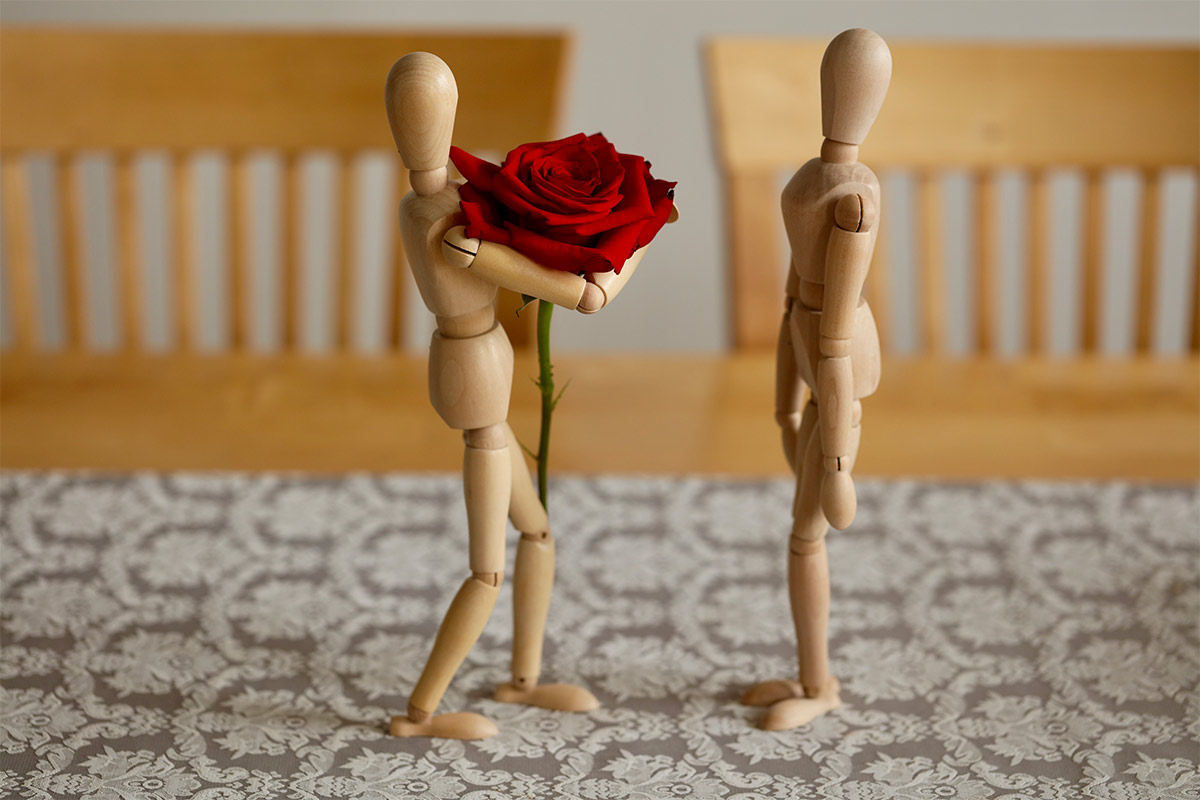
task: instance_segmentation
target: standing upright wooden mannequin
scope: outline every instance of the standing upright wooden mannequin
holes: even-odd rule
[[[824,143],[819,158],[808,161],[793,177],[782,194],[782,211],[792,254],[777,356],[776,420],[781,425],[784,453],[797,477],[793,527],[789,542],[788,584],[798,644],[799,680],[771,680],[751,686],[741,698],[744,704],[769,707],[760,724],[771,731],[800,726],[840,704],[838,681],[829,672],[827,637],[830,591],[825,535],[830,525],[844,530],[855,518],[856,500],[851,473],[860,440],[861,399],[873,393],[880,379],[880,352],[875,320],[861,295],[876,237],[880,205],[879,182],[870,169],[857,161],[858,152],[882,104],[891,77],[891,54],[881,37],[862,28],[841,33],[828,45],[820,68]],[[810,398],[800,412],[802,384],[810,388]]]
[[[399,213],[405,252],[423,301],[437,319],[428,361],[431,404],[449,427],[463,431],[465,446],[463,476],[468,520],[470,573],[447,611],[422,674],[410,698],[406,715],[392,718],[390,730],[395,736],[433,736],[464,739],[484,738],[498,732],[494,724],[481,715],[467,712],[433,715],[450,681],[480,634],[495,604],[504,570],[506,518],[521,532],[515,567],[512,681],[497,686],[494,699],[568,711],[591,710],[599,705],[588,690],[567,684],[539,684],[543,635],[554,573],[554,547],[547,516],[531,481],[520,447],[506,421],[513,373],[513,350],[495,317],[494,303],[498,285],[589,314],[597,310],[616,293],[572,273],[546,269],[509,248],[468,238],[462,233],[458,185],[448,181],[447,164],[457,102],[457,89],[453,74],[441,59],[428,53],[412,53],[398,60],[388,75],[386,96],[388,117],[399,153],[409,170],[413,191],[402,200]]]

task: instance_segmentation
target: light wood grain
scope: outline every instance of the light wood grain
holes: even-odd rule
[[[539,539],[523,535],[519,540],[514,569],[514,629],[512,671],[514,684],[523,688],[536,683],[541,671],[544,631],[554,579],[555,543],[552,538]],[[525,469],[523,461],[519,468]]]
[[[1084,177],[1083,224],[1083,237],[1079,278],[1079,302],[1080,348],[1085,353],[1096,353],[1101,340],[1100,327],[1103,321],[1101,310],[1103,270],[1104,261],[1103,248],[1105,229],[1105,204],[1106,192],[1102,173],[1097,170],[1088,170]]]
[[[142,250],[142,226],[137,194],[136,162],[130,153],[122,153],[116,161],[116,205],[114,210],[118,232],[118,275],[121,321],[121,340],[123,348],[128,351],[139,351],[144,349],[144,256]]]
[[[186,154],[176,154],[172,160],[174,227],[174,264],[175,268],[174,301],[176,336],[176,346],[183,351],[195,350],[197,335],[197,308],[199,288],[196,260],[196,209],[194,173]]]
[[[726,188],[726,212],[729,216],[731,280],[734,289],[731,302],[733,342],[737,348],[769,347],[774,344],[777,333],[776,310],[782,310],[784,259],[779,253],[778,242],[779,193],[774,171],[757,173],[730,175]]]
[[[919,42],[888,39],[895,66],[887,98],[858,158],[877,171],[904,170],[926,173],[958,169],[989,173],[1009,167],[1040,175],[1050,168],[1077,167],[1096,174],[1108,168],[1132,166],[1152,171],[1171,166],[1200,166],[1200,48],[1131,48]],[[822,128],[819,76],[826,39],[721,37],[708,43],[706,50],[708,85],[722,176],[731,191],[752,176],[794,169],[820,151]],[[776,263],[761,261],[750,242],[777,240],[779,228],[765,229],[750,200],[731,200],[726,225],[731,244],[731,302],[737,320],[743,306],[760,311],[776,304],[778,293],[764,297],[760,306],[742,294],[769,291]],[[1046,346],[1044,283],[1050,269],[1044,258],[1045,226],[1044,179],[1039,177],[1032,192],[1030,261],[1031,351],[1041,354]],[[987,304],[972,303],[983,355],[991,352],[997,333]],[[985,284],[995,279],[995,254],[970,264]],[[770,346],[771,335],[759,330],[753,339],[741,337],[734,327],[736,346]],[[1089,270],[1084,286],[1089,293],[1098,287],[1098,270]],[[1099,239],[1094,234],[1088,263],[1099,264]],[[944,297],[920,295],[926,307],[937,307]],[[1098,322],[1095,304],[1083,309],[1088,323]],[[1095,325],[1084,349],[1095,350]],[[919,242],[929,229],[917,230]]]
[[[396,351],[403,351],[405,344],[404,309],[405,305],[406,285],[405,274],[408,270],[403,240],[398,226],[391,224],[392,237],[392,256],[390,260],[390,284],[386,312],[387,336],[385,342],[388,347]],[[407,174],[407,170],[401,165],[396,167],[392,208],[398,207],[400,201],[409,190]]]
[[[338,160],[338,180],[340,195],[338,230],[338,255],[335,265],[335,289],[336,293],[335,322],[335,347],[342,350],[352,349],[352,334],[354,317],[354,291],[357,284],[356,275],[356,261],[354,221],[356,216],[354,185],[354,162],[351,154],[342,153]]]
[[[496,317],[504,328],[514,348],[528,348],[536,345],[536,303],[527,305],[521,293],[502,288],[497,294],[496,305]]]
[[[866,283],[866,298],[869,303],[875,318],[882,351],[886,353],[892,351],[893,331],[893,305],[889,255],[888,229],[885,214],[880,214],[876,223],[877,235]]]
[[[1193,229],[1192,246],[1192,307],[1191,311],[1192,323],[1189,349],[1193,354],[1200,353],[1200,189],[1198,189],[1194,207],[1196,218]]]
[[[383,80],[394,60],[411,51],[437,52],[453,67],[461,89],[461,110],[456,127],[456,143],[469,150],[506,149],[526,141],[537,141],[555,126],[567,40],[556,34],[377,33],[82,30],[7,27],[0,31],[0,107],[4,108],[4,148],[49,150],[160,148],[173,150],[270,148],[284,150],[329,148],[335,150],[394,149],[383,111]]]
[[[997,343],[997,327],[1000,316],[997,265],[997,229],[996,222],[998,189],[994,172],[986,171],[977,176],[975,181],[976,203],[975,244],[976,248],[975,263],[975,309],[974,320],[977,351],[982,354],[994,354]]]
[[[1046,250],[1048,245],[1047,232],[1050,226],[1049,215],[1048,182],[1045,170],[1034,170],[1029,178],[1026,223],[1027,248],[1026,255],[1027,270],[1025,276],[1028,305],[1029,352],[1035,355],[1044,355],[1048,349],[1047,297],[1049,293],[1049,274],[1047,268]]]
[[[462,436],[444,425],[429,405],[424,358],[299,358],[114,356],[90,359],[67,354],[32,358],[13,353],[0,357],[0,464],[3,468],[401,470],[461,470]],[[855,470],[858,475],[985,477],[1120,478],[1191,481],[1200,479],[1200,361],[1188,360],[1075,361],[889,360],[878,392],[863,403],[870,434],[864,437]],[[783,475],[786,470],[772,413],[774,355],[766,353],[721,357],[684,356],[559,356],[555,377],[573,384],[555,416],[552,462],[553,474],[616,472],[716,473],[738,475]],[[518,356],[510,418],[517,437],[528,445],[536,438],[539,397],[529,381],[537,372],[529,354]],[[638,398],[637,413],[612,398]]]
[[[946,313],[945,266],[943,239],[944,202],[940,177],[934,172],[923,172],[918,176],[917,187],[919,199],[919,237],[918,258],[920,262],[919,272],[922,283],[920,327],[922,346],[925,351],[934,354],[944,353],[946,344]]]
[[[30,189],[26,162],[18,157],[6,157],[0,164],[0,178],[3,182],[4,237],[7,244],[7,262],[9,298],[15,347],[19,350],[30,350],[36,346],[38,338],[36,271],[33,247],[30,208]]]
[[[509,247],[490,242],[467,238],[463,227],[457,226],[445,232],[442,253],[446,262],[456,267],[464,267],[490,284],[544,300],[570,310],[578,308],[587,282],[582,276],[569,272],[547,268]]]
[[[1137,268],[1135,334],[1134,348],[1139,352],[1150,353],[1153,344],[1158,265],[1161,182],[1159,170],[1147,170],[1143,172],[1140,221],[1141,237]]]
[[[302,267],[299,256],[301,251],[298,239],[302,224],[304,182],[300,161],[295,153],[287,153],[284,158],[282,167],[281,200],[279,207],[281,211],[280,242],[280,318],[282,326],[282,347],[287,350],[296,350],[299,346],[299,317],[304,294],[302,282]]]
[[[1074,164],[1086,167],[1200,165],[1200,50],[1194,47],[1120,48],[905,41],[888,37],[894,65],[888,97],[862,149],[861,160],[875,167],[1047,167]],[[721,161],[735,172],[761,171],[783,164],[800,165],[818,151],[821,143],[820,66],[827,39],[722,37],[708,43],[706,55]]]
[[[122,346],[134,352],[145,348],[142,235],[133,165],[143,150],[165,150],[176,162],[175,177],[185,177],[177,160],[202,148],[228,155],[231,166],[226,194],[229,342],[232,351],[245,350],[254,323],[247,241],[251,223],[245,194],[250,185],[249,153],[259,150],[283,154],[284,172],[280,194],[280,238],[280,338],[285,349],[297,349],[303,341],[300,220],[299,160],[316,149],[336,152],[344,178],[353,159],[366,150],[393,150],[381,95],[387,70],[398,56],[411,51],[436,52],[452,64],[461,86],[461,103],[454,127],[456,144],[472,151],[503,152],[523,142],[546,140],[556,135],[570,41],[563,34],[358,33],[90,30],[4,27],[0,32],[0,147],[5,157],[23,158],[27,150],[50,151],[61,168],[86,150],[116,154],[117,266]],[[64,255],[68,346],[88,349],[79,255],[71,214],[73,182],[59,175],[59,199]],[[185,273],[193,261],[176,247],[171,283],[179,289],[171,300],[174,333],[183,350],[192,346],[197,333],[194,277]],[[340,350],[351,346],[354,240],[342,233],[339,240],[333,336]],[[386,339],[388,349],[403,349],[402,250],[397,242]],[[515,316],[519,298],[501,297],[501,319],[517,345],[532,344],[532,315]],[[359,213],[345,181],[335,211],[343,231],[353,234]],[[176,228],[188,232],[181,219],[184,194],[173,194]],[[22,326],[14,343],[37,348]],[[408,190],[407,172],[402,170],[397,182],[402,188],[394,203]],[[20,325],[34,307],[27,304],[13,320]]]
[[[229,302],[230,348],[236,352],[248,348],[249,327],[254,299],[251,292],[252,278],[250,271],[250,262],[247,258],[248,229],[252,222],[249,218],[250,198],[253,187],[248,161],[244,154],[234,153],[231,159],[226,186],[228,210],[227,260],[229,272]]]
[[[59,154],[54,163],[58,209],[59,239],[63,270],[63,296],[66,319],[67,347],[78,351],[85,346],[88,321],[86,295],[86,285],[80,243],[82,232],[80,221],[82,217],[82,196],[80,190],[80,178],[75,161]]]

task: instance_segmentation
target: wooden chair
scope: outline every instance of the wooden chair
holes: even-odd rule
[[[298,240],[301,201],[300,156],[317,150],[336,154],[339,191],[333,313],[336,353],[348,353],[355,314],[354,162],[367,151],[395,151],[384,115],[383,87],[388,68],[398,56],[417,49],[437,52],[454,66],[461,94],[454,142],[470,150],[502,153],[516,144],[555,136],[568,41],[561,35],[444,35],[401,33],[357,34],[89,31],[8,28],[0,31],[0,151],[12,341],[16,353],[35,354],[43,350],[43,321],[37,319],[39,272],[54,265],[35,262],[26,155],[49,152],[54,163],[67,349],[89,354],[85,268],[88,260],[80,244],[83,206],[78,165],[79,154],[100,151],[113,157],[121,350],[132,355],[145,352],[147,298],[134,157],[147,151],[165,151],[170,158],[174,228],[171,356],[194,351],[197,338],[197,254],[194,173],[189,158],[198,151],[218,150],[228,156],[230,167],[227,202],[228,340],[234,353],[246,352],[254,308],[245,249],[250,226],[258,225],[249,202],[251,154],[270,150],[282,157],[280,254],[282,347],[294,351],[301,340],[301,305],[305,297]],[[396,240],[386,306],[387,350],[403,347],[402,250]],[[531,316],[502,315],[517,346],[531,341]],[[409,189],[402,167],[395,179],[397,198]],[[501,301],[511,308],[519,299],[510,294]]]
[[[1200,168],[1200,52],[1196,48],[1154,49],[932,44],[892,41],[893,81],[883,108],[860,157],[884,179],[892,170],[914,173],[919,200],[916,230],[921,343],[926,354],[942,354],[946,340],[941,174],[950,169],[971,172],[976,211],[973,266],[977,288],[972,317],[978,349],[984,358],[994,355],[997,341],[997,170],[1020,170],[1029,178],[1027,292],[1030,350],[1045,353],[1050,310],[1047,305],[1048,170],[1059,168],[1081,169],[1085,177],[1079,340],[1084,354],[1096,354],[1100,340],[1104,195],[1103,173],[1114,168],[1133,168],[1142,174],[1141,243],[1137,275],[1135,351],[1147,355],[1152,345],[1162,170],[1169,167]],[[727,205],[734,341],[737,348],[773,347],[778,319],[769,311],[781,307],[784,256],[780,251],[779,176],[818,154],[821,137],[819,67],[826,40],[721,38],[708,43],[708,79]],[[880,238],[867,289],[887,349],[892,308],[887,269],[888,203],[886,196]],[[1191,301],[1190,351],[1200,351],[1200,301]]]

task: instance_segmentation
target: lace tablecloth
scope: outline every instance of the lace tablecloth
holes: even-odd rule
[[[490,687],[507,677],[511,586],[447,695],[441,710],[475,709],[497,721],[500,735],[480,742],[397,740],[383,733],[389,715],[404,708],[440,618],[466,571],[465,512],[455,476],[85,475],[10,472],[1,478],[3,618],[0,796],[137,800],[323,798],[771,798],[1197,797],[1200,793],[1200,640],[1200,493],[1193,487],[1039,483],[962,485],[860,481],[860,513],[851,531],[830,536],[833,589],[831,657],[843,687],[843,707],[802,729],[771,734],[752,727],[758,713],[735,702],[740,690],[753,680],[790,675],[795,668],[783,573],[791,491],[789,483],[650,478],[561,479],[550,497],[559,556],[543,678],[583,683],[601,698],[600,711],[571,715],[491,702]]]

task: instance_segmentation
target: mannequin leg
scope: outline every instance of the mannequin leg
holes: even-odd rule
[[[797,452],[792,461],[796,466],[796,488],[793,504],[794,519],[799,519],[801,506],[816,509],[817,520],[810,520],[810,528],[815,529],[825,519],[820,514],[819,498],[820,490],[820,479],[823,469],[818,453],[808,453],[809,446],[815,434],[819,444],[819,436],[816,401],[810,394],[809,402],[805,405],[796,441]],[[750,686],[741,697],[742,704],[760,707],[769,706],[783,699],[805,696],[803,687],[799,680],[783,679],[772,679]],[[797,641],[802,640],[798,622],[801,614],[793,588],[794,582],[793,555],[795,540],[794,534],[789,540],[788,561],[789,594],[794,618],[797,622]],[[809,458],[816,458],[816,466],[809,466]]]
[[[789,591],[797,636],[800,694],[774,701],[761,721],[761,727],[768,730],[785,730],[800,726],[840,705],[839,682],[830,675],[828,659],[828,623],[830,599],[829,571],[825,539],[829,526],[820,508],[820,485],[824,469],[819,430],[813,430],[805,456],[804,476],[798,495],[793,531],[789,544]],[[861,431],[857,425],[852,432],[851,468],[856,457]]]
[[[481,715],[465,712],[435,716],[434,712],[453,676],[480,635],[494,606],[503,574],[506,516],[511,490],[511,463],[503,424],[465,432],[464,482],[469,534],[469,562],[471,573],[455,597],[441,624],[429,658],[410,699],[407,716],[393,717],[390,732],[397,736],[429,736],[464,739],[486,738],[498,732],[493,723]]]
[[[803,474],[796,505],[793,529],[789,542],[788,569],[789,594],[797,637],[799,676],[806,697],[815,694],[829,682],[827,639],[830,590],[825,538],[829,525],[821,511],[820,496],[824,470],[819,429],[813,431],[806,449]]]
[[[555,548],[546,513],[536,493],[520,448],[510,428],[505,424],[512,464],[512,493],[509,512],[514,525],[520,533],[514,576],[514,628],[512,682],[496,686],[495,699],[499,701],[521,703],[563,711],[586,711],[599,707],[596,698],[585,689],[567,684],[539,684],[545,625],[554,578]]]

